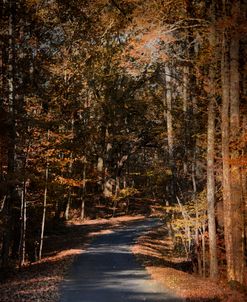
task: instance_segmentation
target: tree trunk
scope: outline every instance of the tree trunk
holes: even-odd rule
[[[187,152],[188,138],[188,103],[189,95],[188,91],[189,81],[189,67],[187,66],[186,65],[183,69],[183,105],[184,125],[184,156],[183,165],[184,175],[187,175],[188,171],[188,156]]]
[[[168,154],[169,164],[168,162],[169,167],[171,170],[172,175],[170,191],[173,199],[176,196],[175,191],[175,174],[176,172],[174,160],[174,136],[173,125],[172,104],[172,80],[170,67],[166,66],[165,71],[165,86],[164,105],[166,109],[164,113],[165,117],[166,115],[167,133]]]
[[[69,215],[71,200],[71,192],[72,188],[73,187],[69,186],[68,191],[68,193],[66,205],[64,213],[64,217],[66,221],[69,220]],[[70,152],[70,160],[68,172],[68,177],[71,178],[72,178],[73,159],[73,152]],[[74,135],[74,119],[72,115],[71,122],[71,128],[72,136],[71,143],[73,143]],[[67,74],[65,70],[64,77],[65,83],[67,80]]]
[[[41,231],[39,247],[39,252],[38,259],[41,260],[42,256],[43,245],[44,239],[45,222],[46,218],[47,202],[48,180],[49,174],[49,167],[48,162],[46,167],[45,174],[45,188],[44,192],[43,209],[42,222],[41,227]]]
[[[82,188],[81,205],[81,212],[80,216],[81,220],[84,220],[85,216],[85,203],[86,187],[86,163],[84,163],[83,170],[83,184]]]
[[[166,92],[166,109],[167,127],[167,131],[168,147],[169,157],[171,165],[173,164],[173,151],[174,145],[173,130],[173,126],[172,107],[172,90],[171,79],[170,68],[166,67],[166,77],[165,75],[166,81],[165,80],[166,88],[165,86]]]
[[[234,278],[233,280],[243,284],[244,266],[244,226],[242,190],[241,177],[240,164],[237,162],[240,156],[238,148],[238,137],[240,137],[240,125],[239,102],[239,93],[240,89],[239,80],[239,34],[237,28],[232,35],[230,45],[230,124],[231,142],[236,146],[231,149],[231,191],[232,213],[232,219],[233,221],[232,226],[233,246]],[[240,2],[236,1],[233,5],[233,14],[240,15]]]
[[[245,226],[244,230],[245,246],[245,251],[247,248],[247,176],[246,174],[247,170],[246,166],[243,166],[241,172],[242,186],[244,210],[243,209],[244,217],[244,226]],[[245,116],[243,117],[242,126],[243,131],[242,136],[244,137],[247,133],[247,116]],[[242,157],[243,159],[246,155],[246,150],[243,149],[242,152]]]
[[[206,249],[205,234],[206,230],[205,221],[202,226],[202,236],[201,234],[202,238],[202,266],[203,276],[205,279],[206,275]]]
[[[215,211],[215,170],[214,166],[215,148],[215,112],[214,103],[215,101],[213,97],[210,97],[208,109],[208,126],[207,149],[207,206],[208,222],[209,242],[210,264],[210,278],[217,278],[218,274],[217,247],[216,234]]]
[[[20,238],[19,255],[19,266],[21,267],[23,266],[25,262],[26,246],[26,231],[27,213],[26,192],[26,181],[24,181],[21,199],[21,234]]]
[[[232,234],[233,236],[232,219],[231,190],[230,181],[230,167],[229,136],[229,117],[230,95],[230,75],[229,64],[228,39],[228,35],[224,31],[222,39],[222,49],[221,72],[222,98],[221,126],[222,136],[222,155],[223,169],[222,173],[223,195],[224,219],[224,233],[226,253],[227,267],[227,271],[228,281],[235,279],[234,267],[233,242]]]
[[[65,210],[64,215],[65,220],[68,221],[69,219],[69,215],[71,200],[71,188],[69,187],[68,191],[68,195],[67,199],[66,206]]]
[[[217,278],[218,276],[217,244],[217,234],[215,216],[215,157],[215,93],[215,68],[213,67],[215,64],[215,60],[213,60],[209,72],[210,90],[211,92],[209,96],[208,115],[207,138],[207,207],[208,221],[209,243],[210,265],[210,278]],[[210,44],[213,53],[216,49],[215,24],[215,2],[213,1],[211,5],[212,27],[212,31],[210,37]]]
[[[199,236],[200,227],[199,220],[199,211],[198,202],[196,197],[197,191],[196,180],[195,173],[196,167],[195,169],[196,163],[196,156],[194,155],[191,172],[192,181],[193,189],[192,198],[195,208],[195,214],[196,218],[195,225],[195,246],[198,265],[198,271],[199,275],[202,275],[203,272],[202,267],[201,249],[200,244],[201,246],[201,244]]]

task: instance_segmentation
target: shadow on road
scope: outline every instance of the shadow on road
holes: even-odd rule
[[[136,222],[125,228],[116,231],[110,234],[103,235],[95,239],[85,253],[77,257],[71,270],[61,288],[61,297],[60,302],[116,302],[138,302],[142,301],[157,302],[169,301],[174,302],[180,300],[167,291],[160,285],[151,279],[144,268],[137,262],[130,249],[137,237],[147,230],[160,223],[156,220],[148,220],[145,222]]]

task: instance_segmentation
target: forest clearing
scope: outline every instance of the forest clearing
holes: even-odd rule
[[[99,240],[106,240],[104,254],[111,249],[110,239],[118,241],[127,234],[131,237],[125,257],[129,257],[138,271],[144,266],[152,277],[174,293],[174,299],[184,299],[188,301],[216,301],[241,302],[247,300],[247,168],[247,0],[241,0],[29,0],[3,0],[1,4],[0,37],[0,168],[0,301],[58,301],[61,284],[78,257],[84,261]],[[129,301],[159,301],[161,292],[151,297],[142,281],[148,277],[143,269],[139,295],[128,296]],[[159,219],[159,224],[139,233],[132,226],[149,224],[152,219]]]

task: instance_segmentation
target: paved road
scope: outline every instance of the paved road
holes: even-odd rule
[[[149,219],[148,220],[131,223],[129,226],[117,230],[111,234],[102,235],[94,239],[87,251],[78,256],[71,269],[68,276],[61,285],[61,295],[60,302],[139,302],[143,301],[152,302],[165,302],[163,301],[177,302],[182,301],[173,296],[160,285],[151,279],[146,270],[136,260],[130,249],[138,236],[147,230],[159,223],[156,219]]]

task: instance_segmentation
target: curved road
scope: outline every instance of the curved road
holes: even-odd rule
[[[85,252],[78,256],[71,269],[68,275],[61,285],[61,292],[60,302],[139,302],[143,301],[152,302],[162,302],[166,301],[175,302],[183,301],[175,297],[159,284],[152,280],[146,270],[136,261],[135,257],[131,252],[131,247],[134,243],[136,238],[142,233],[159,224],[158,219],[147,219],[146,221],[136,222],[132,223],[125,227],[116,230],[110,234],[102,235],[94,239]]]

